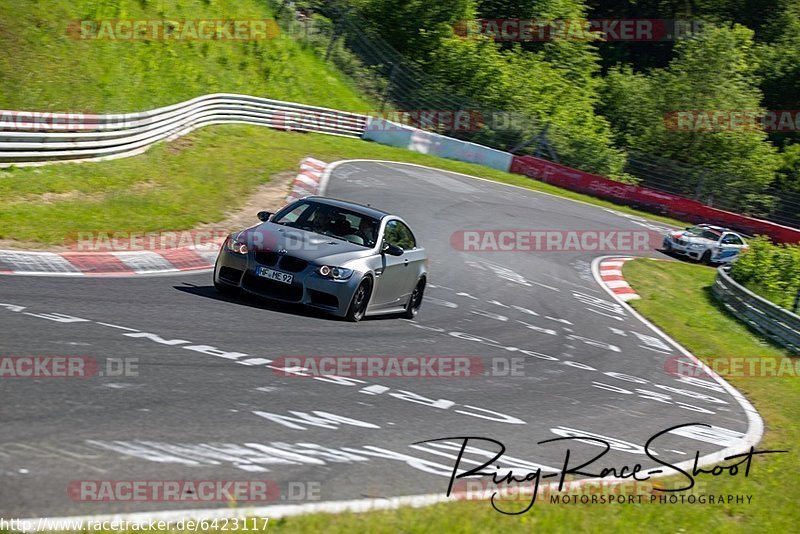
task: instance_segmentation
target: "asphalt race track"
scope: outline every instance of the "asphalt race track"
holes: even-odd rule
[[[422,310],[415,321],[383,317],[352,324],[298,308],[219,296],[211,285],[211,274],[125,278],[0,276],[0,356],[88,356],[97,360],[104,375],[121,361],[137,365],[127,375],[84,378],[10,379],[0,381],[0,516],[9,517],[63,516],[209,507],[209,502],[85,502],[67,491],[81,480],[271,480],[282,491],[277,504],[444,493],[460,446],[457,441],[412,445],[420,441],[459,436],[492,437],[507,446],[503,466],[561,468],[567,447],[575,458],[590,459],[602,451],[597,444],[578,442],[538,445],[539,441],[580,433],[613,439],[612,448],[594,467],[656,464],[642,453],[646,440],[661,430],[685,423],[709,423],[712,430],[665,434],[652,447],[661,459],[673,464],[720,451],[748,433],[747,411],[716,381],[682,379],[664,370],[670,357],[680,354],[605,292],[592,277],[590,265],[598,253],[461,252],[449,243],[452,233],[467,229],[641,230],[648,224],[596,207],[486,181],[419,167],[372,162],[339,164],[328,183],[326,195],[370,204],[404,216],[429,254],[429,284]],[[444,355],[478,357],[489,374],[464,378],[390,378],[328,379],[293,376],[265,366],[281,356],[374,356]],[[498,449],[488,442],[471,441],[461,467],[474,467],[486,461]]]

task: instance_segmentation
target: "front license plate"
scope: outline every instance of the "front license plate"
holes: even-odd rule
[[[286,284],[291,284],[293,280],[293,275],[285,273],[279,271],[266,268],[262,266],[258,266],[256,272],[258,276]]]

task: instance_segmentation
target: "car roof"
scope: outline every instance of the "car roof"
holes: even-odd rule
[[[733,231],[727,228],[719,226],[703,223],[698,225],[699,227],[703,227],[721,232],[733,232]]]
[[[310,200],[318,203],[359,212],[372,218],[380,220],[387,216],[392,215],[387,212],[368,206],[352,202],[328,197],[316,196],[308,196],[300,200]]]

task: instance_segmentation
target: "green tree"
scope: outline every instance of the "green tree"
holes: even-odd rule
[[[367,19],[383,38],[394,48],[410,59],[422,62],[439,47],[441,40],[452,36],[456,23],[470,19],[475,15],[472,0],[407,0],[400,2],[393,0],[365,0],[361,2],[354,2],[360,15]]]
[[[520,141],[531,141],[548,125],[547,138],[562,162],[585,170],[618,178],[623,178],[624,154],[613,147],[613,139],[608,122],[593,110],[597,100],[598,80],[588,76],[585,84],[575,83],[574,78],[578,76],[565,66],[548,61],[546,51],[529,52],[516,48],[504,51],[495,43],[488,39],[462,39],[453,37],[442,41],[440,48],[432,54],[426,69],[438,87],[448,90],[455,96],[462,96],[477,104],[511,113],[518,119],[513,126]]]
[[[676,47],[676,56],[665,69],[654,69],[646,75],[635,74],[629,69],[616,69],[609,74],[605,86],[603,111],[613,124],[617,140],[636,150],[712,170],[704,178],[704,189],[713,193],[715,198],[729,202],[740,209],[758,213],[768,209],[771,201],[763,192],[774,181],[780,162],[776,149],[768,141],[766,133],[757,128],[737,128],[695,131],[691,125],[685,129],[672,128],[668,118],[674,113],[699,110],[704,112],[723,111],[760,112],[762,98],[756,73],[758,66],[757,56],[754,52],[753,31],[739,25],[728,27],[708,27],[699,36],[680,42]]]

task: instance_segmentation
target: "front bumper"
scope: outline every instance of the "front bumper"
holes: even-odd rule
[[[248,293],[261,297],[288,303],[300,304],[320,309],[337,316],[345,316],[362,274],[356,271],[348,280],[333,280],[322,276],[314,272],[318,265],[293,259],[292,269],[283,269],[279,259],[277,264],[271,265],[257,262],[255,253],[251,251],[246,255],[237,255],[222,248],[218,256],[214,270],[214,281],[219,284],[239,288]],[[293,275],[292,284],[286,284],[256,275],[256,269],[259,265]]]
[[[708,249],[704,248],[694,248],[687,245],[680,244],[668,236],[663,238],[663,248],[667,249],[675,253],[687,256],[698,261],[702,256],[702,254]]]

